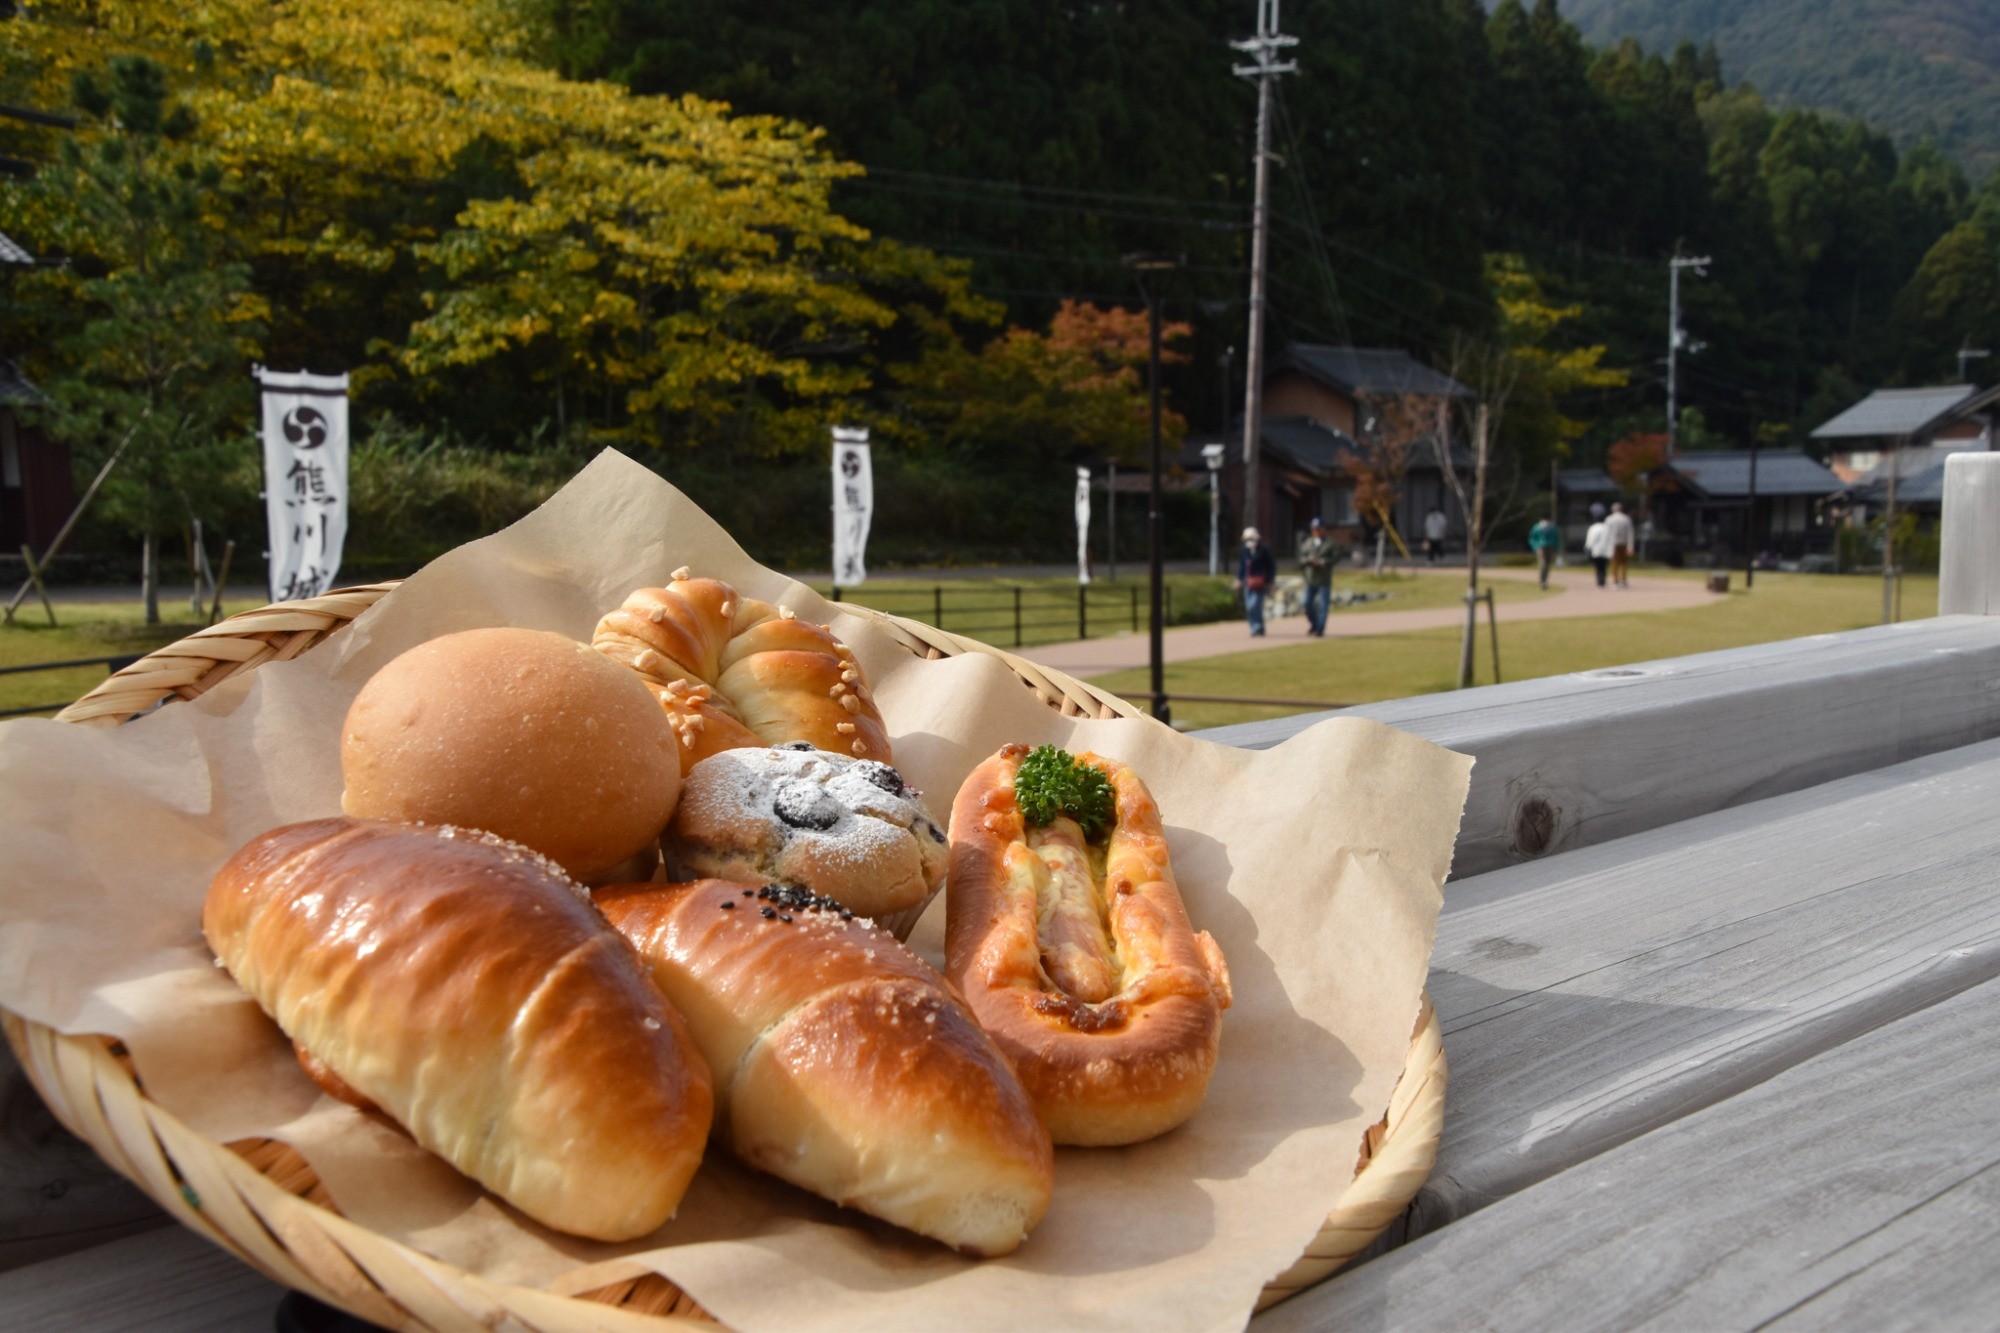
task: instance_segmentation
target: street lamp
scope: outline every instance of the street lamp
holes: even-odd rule
[[[1148,382],[1150,405],[1150,471],[1148,529],[1150,580],[1149,654],[1153,717],[1164,723],[1171,723],[1170,711],[1164,687],[1163,621],[1164,617],[1163,581],[1161,399],[1159,372],[1161,357],[1161,323],[1158,299],[1147,280],[1149,274],[1177,270],[1185,263],[1183,255],[1131,254],[1124,257],[1124,265],[1134,271],[1148,310],[1149,334]]]
[[[1211,498],[1209,557],[1209,576],[1214,577],[1219,575],[1219,475],[1227,448],[1220,442],[1204,445],[1201,452],[1209,473]]]

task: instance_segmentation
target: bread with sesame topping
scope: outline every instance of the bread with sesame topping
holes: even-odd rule
[[[600,879],[650,848],[676,808],[681,776],[679,741],[644,687],[629,674],[586,646],[557,633],[518,628],[486,628],[447,634],[415,646],[389,662],[366,682],[351,704],[342,731],[343,812],[357,817],[452,825],[485,830],[535,849],[584,882]]]
[[[593,891],[598,905],[652,967],[655,981],[683,1016],[716,1078],[716,1133],[744,1162],[823,1196],[979,1257],[1015,1250],[1046,1212],[1053,1188],[1053,1153],[1048,1135],[1008,1062],[938,975],[885,932],[832,901],[802,889],[709,879],[686,884],[610,885]]]
[[[1009,744],[970,773],[953,803],[947,888],[946,975],[1009,1057],[1059,1145],[1131,1144],[1164,1133],[1190,1118],[1202,1102],[1218,1055],[1222,1013],[1232,1001],[1228,970],[1211,936],[1193,929],[1174,878],[1158,806],[1131,767],[1092,754],[1054,755],[1083,770],[1101,795],[1084,810],[1062,807],[1085,783],[1050,798],[1048,787],[1026,791],[1039,826],[1025,813],[1015,782],[1031,747]]]
[[[695,578],[683,567],[665,587],[637,589],[600,621],[592,640],[594,648],[635,671],[656,696],[680,740],[685,768],[729,748],[804,741],[821,750],[892,763],[887,731],[855,654],[826,627],[797,617],[787,608],[743,596],[720,580]]]
[[[527,849],[477,831],[332,818],[281,827],[251,840],[216,875],[205,899],[201,928],[218,960],[294,1042],[305,1064],[392,1119],[422,1145],[538,1222],[570,1234],[611,1242],[647,1235],[672,1217],[701,1159],[712,1121],[710,1073],[684,1025],[626,942],[553,863]]]
[[[674,819],[661,839],[670,878],[713,877],[787,883],[835,900],[904,938],[942,883],[948,860],[946,835],[927,810],[921,795],[891,765],[817,750],[802,741],[779,747],[729,750],[699,762],[687,773]]]

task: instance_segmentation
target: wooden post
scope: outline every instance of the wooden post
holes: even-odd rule
[[[1494,589],[1490,586],[1483,593],[1487,606],[1494,672],[1494,683],[1498,685],[1502,681],[1497,626],[1497,614]]]
[[[230,571],[235,543],[233,540],[226,541],[219,572],[215,580],[213,601],[208,613],[207,623],[212,625],[220,619],[224,596],[224,590]]]
[[[1886,501],[1882,517],[1883,529],[1883,599],[1882,624],[1893,623],[1895,618],[1894,596],[1897,582],[1894,529],[1901,450],[1908,442],[1908,436],[1898,440],[1892,454]]]
[[[27,581],[32,587],[42,604],[51,626],[55,626],[57,621],[42,578],[42,572],[35,560],[30,546],[24,543],[21,548],[21,553],[28,577]],[[12,622],[16,609],[10,605],[6,610],[5,618],[8,623]]]
[[[2000,615],[2000,453],[1966,452],[1951,454],[1946,462],[1941,531],[1939,614]]]

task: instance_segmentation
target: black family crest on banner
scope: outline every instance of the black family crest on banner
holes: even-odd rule
[[[267,552],[270,598],[275,602],[318,596],[335,585],[347,529],[349,453],[348,377],[276,372],[260,367],[253,368],[262,390],[262,435],[269,548]]]
[[[872,519],[873,499],[872,469],[868,429],[836,426],[832,428],[833,446],[833,467],[832,471],[834,527],[833,556],[834,583],[840,587],[856,587],[866,580],[865,549]]]

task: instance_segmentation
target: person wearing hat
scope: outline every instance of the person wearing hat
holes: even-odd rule
[[[1331,600],[1333,565],[1336,555],[1333,544],[1320,517],[1314,516],[1310,521],[1308,533],[1298,547],[1298,558],[1305,581],[1304,607],[1310,636],[1323,638]]]
[[[1264,613],[1265,599],[1277,573],[1275,557],[1257,529],[1253,526],[1243,529],[1235,586],[1242,594],[1251,636],[1256,637],[1265,634]]]

